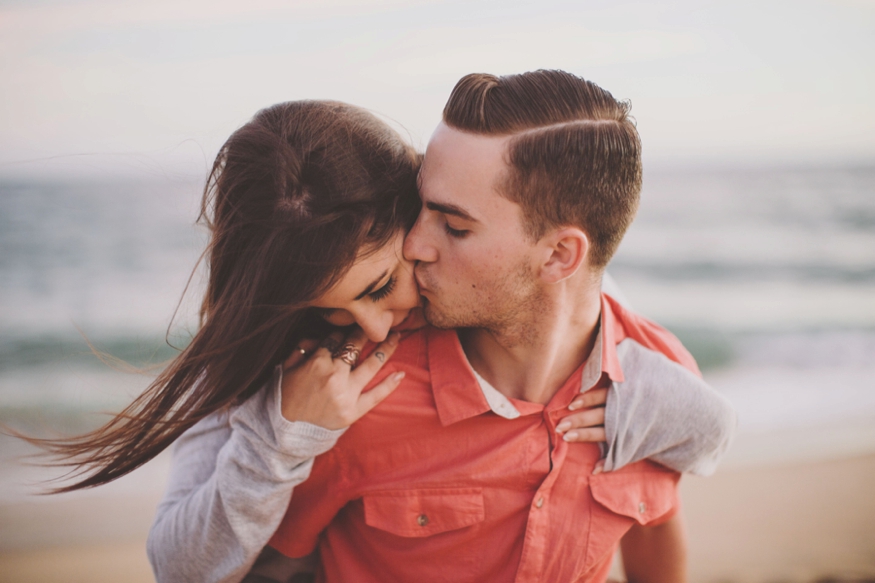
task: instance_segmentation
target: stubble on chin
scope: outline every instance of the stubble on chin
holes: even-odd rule
[[[434,304],[425,298],[422,298],[422,307],[424,316],[427,322],[432,326],[442,329],[451,329],[459,327],[454,322],[453,318],[447,316],[446,314],[435,308]]]
[[[528,344],[536,342],[535,331],[538,327],[537,322],[546,307],[547,300],[543,293],[533,283],[533,276],[525,263],[507,273],[505,277],[494,282],[492,287],[477,297],[457,298],[453,311],[442,310],[423,297],[423,309],[426,320],[433,326],[443,329],[482,329],[503,340],[507,345]]]

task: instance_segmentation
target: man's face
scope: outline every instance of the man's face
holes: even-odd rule
[[[521,208],[498,193],[497,188],[507,168],[504,158],[508,137],[489,137],[465,133],[440,124],[433,135],[427,149],[420,175],[420,194],[424,206],[404,245],[404,254],[407,259],[416,261],[415,273],[423,299],[426,318],[434,325],[444,328],[475,327],[499,331],[516,323],[535,307],[538,297],[536,248],[523,231]]]

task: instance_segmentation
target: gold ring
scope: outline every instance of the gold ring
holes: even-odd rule
[[[346,343],[332,354],[332,358],[338,358],[352,367],[355,365],[361,353],[359,349],[357,349],[353,343]]]

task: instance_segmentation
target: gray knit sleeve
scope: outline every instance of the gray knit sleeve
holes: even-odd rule
[[[271,383],[235,410],[213,414],[191,428],[174,443],[172,466],[168,486],[149,534],[147,550],[158,583],[235,582],[242,580],[276,529],[286,510],[294,487],[309,477],[314,457],[331,449],[344,430],[331,431],[305,422],[288,422],[280,413],[281,370],[278,368]]]
[[[618,353],[626,380],[621,383],[613,383],[608,393],[605,415],[606,442],[605,471],[610,471],[640,460],[649,459],[678,471],[702,475],[712,474],[732,442],[737,424],[736,413],[728,400],[693,373],[658,352],[646,348],[631,339],[626,339],[618,345]]]

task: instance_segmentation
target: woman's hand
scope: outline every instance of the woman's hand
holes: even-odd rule
[[[400,335],[394,331],[363,361],[352,367],[340,357],[334,358],[332,353],[336,347],[351,344],[360,351],[368,339],[358,327],[345,338],[339,333],[332,334],[320,344],[315,341],[304,341],[299,346],[306,354],[297,351],[285,361],[282,382],[282,414],[288,421],[304,421],[331,430],[341,429],[349,426],[363,416],[385,398],[397,387],[404,376],[403,372],[393,373],[370,390],[362,394],[364,389],[395,351]]]
[[[570,442],[602,442],[607,440],[604,427],[605,415],[605,407],[608,389],[592,389],[577,396],[568,407],[569,410],[578,412],[571,413],[564,417],[556,427],[556,431],[562,435],[563,440]]]

